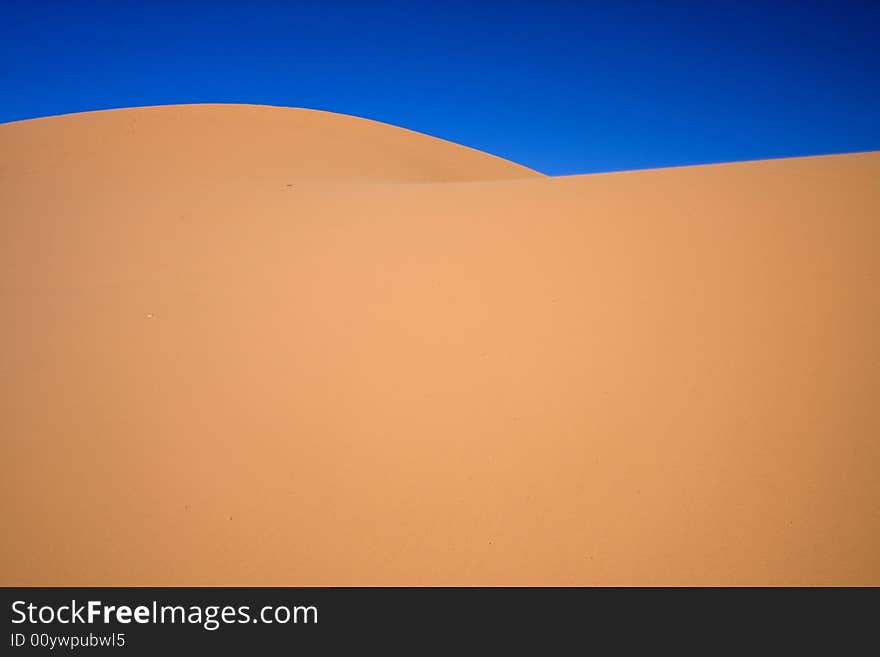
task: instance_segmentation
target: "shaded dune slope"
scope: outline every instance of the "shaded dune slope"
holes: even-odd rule
[[[522,166],[470,148],[383,123],[345,115],[306,109],[251,105],[175,105],[98,111],[17,122],[0,127],[0,148],[16,154],[15,169],[61,169],[70,165],[112,177],[162,177],[170,174],[212,179],[239,178],[256,179],[282,177],[291,181],[301,179],[418,182],[464,181],[530,177],[542,175]]]
[[[418,584],[651,585],[880,584],[880,260],[880,153],[871,153],[549,179],[480,153],[377,124],[301,110],[214,107],[113,111],[0,125],[0,359],[1,583],[35,585],[323,585]],[[221,126],[247,125],[232,139]]]

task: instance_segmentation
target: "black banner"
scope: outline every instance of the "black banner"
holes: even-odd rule
[[[179,654],[221,649],[234,651],[324,649],[353,644],[372,649],[394,646],[422,649],[430,645],[465,646],[479,640],[484,646],[539,644],[584,645],[612,641],[618,648],[645,641],[673,645],[695,642],[695,637],[710,635],[729,643],[743,642],[746,636],[765,642],[770,635],[783,639],[809,639],[830,633],[847,640],[872,627],[877,601],[876,589],[748,589],[480,588],[3,588],[6,630],[4,654],[106,652],[132,654]]]

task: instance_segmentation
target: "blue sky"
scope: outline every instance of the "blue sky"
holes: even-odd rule
[[[216,102],[285,105],[330,110],[388,122],[491,152],[554,175],[880,149],[880,2],[749,1],[679,2],[471,0],[467,2],[318,0],[311,2],[268,0],[241,1],[5,0],[0,4],[0,122],[97,109],[156,104]]]

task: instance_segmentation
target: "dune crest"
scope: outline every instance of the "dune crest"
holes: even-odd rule
[[[467,147],[380,122],[318,110],[254,105],[190,104],[105,110],[16,122],[0,126],[0,146],[19,155],[19,167],[38,166],[45,167],[84,166],[111,177],[160,177],[165,167],[207,179],[236,176],[252,179],[281,177],[292,182],[304,179],[398,182],[452,182],[532,177],[542,175],[523,166]]]
[[[880,258],[880,152],[548,179],[492,156],[388,126],[301,110],[214,106],[117,110],[0,125],[0,496],[0,585],[880,585]]]

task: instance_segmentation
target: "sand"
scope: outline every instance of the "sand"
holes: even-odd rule
[[[383,124],[311,110],[213,105],[125,109],[0,124],[0,487],[0,585],[880,585],[880,152],[552,178],[477,151]]]

